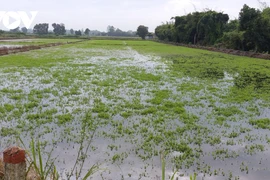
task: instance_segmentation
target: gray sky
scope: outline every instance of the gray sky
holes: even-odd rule
[[[187,14],[196,10],[201,11],[207,8],[229,14],[231,19],[238,18],[239,11],[245,3],[251,7],[257,8],[261,7],[257,0],[247,0],[243,1],[239,0],[76,0],[44,0],[40,1],[36,0],[10,0],[6,1],[2,0],[1,4],[0,11],[24,11],[28,12],[33,11],[39,11],[32,25],[45,22],[50,24],[54,23],[63,23],[66,25],[66,29],[83,29],[88,28],[92,30],[97,29],[97,30],[106,31],[108,24],[126,31],[131,30],[135,31],[139,25],[144,25],[148,26],[150,31],[154,31],[155,28],[163,22],[169,21],[171,17]],[[261,0],[265,1],[270,5],[270,0]],[[0,22],[0,28],[3,27],[2,22]]]

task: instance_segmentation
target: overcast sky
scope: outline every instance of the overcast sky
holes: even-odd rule
[[[44,0],[40,1],[36,0],[10,0],[6,1],[2,0],[1,4],[0,11],[24,11],[28,12],[33,11],[39,11],[32,25],[45,22],[50,24],[54,23],[63,23],[66,25],[66,29],[83,29],[88,28],[92,30],[97,29],[97,30],[106,31],[108,24],[126,31],[131,30],[135,31],[139,25],[144,25],[148,26],[150,31],[154,31],[155,28],[163,22],[169,21],[171,17],[187,14],[196,10],[201,11],[207,8],[229,14],[231,19],[239,18],[238,17],[239,12],[245,3],[251,7],[257,8],[261,7],[257,0],[176,0]],[[261,0],[266,2],[270,5],[270,0]],[[0,28],[4,24],[0,21]]]

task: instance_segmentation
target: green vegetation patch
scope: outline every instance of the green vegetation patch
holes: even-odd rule
[[[235,86],[241,89],[251,86],[254,90],[259,91],[261,91],[266,92],[264,91],[270,92],[270,77],[269,72],[261,71],[255,70],[257,71],[246,71],[246,70],[242,72],[234,79]]]
[[[154,98],[149,101],[151,103],[157,105],[161,104],[162,102],[170,97],[171,91],[169,90],[158,90],[154,92]]]
[[[57,116],[58,122],[58,124],[64,124],[71,121],[72,119],[72,115],[70,114],[62,114],[64,115],[59,115]]]
[[[230,106],[232,107],[220,108],[215,108],[215,111],[218,116],[222,116],[221,115],[226,117],[230,117],[239,114],[237,115],[241,115],[242,113],[242,112],[239,108],[235,106]]]
[[[143,71],[144,72],[134,72],[132,75],[132,77],[139,81],[152,81],[157,82],[161,80],[161,76],[160,75],[156,75],[149,73],[147,73]]]
[[[268,118],[263,118],[265,119],[251,120],[250,119],[249,123],[257,128],[268,129],[270,129],[270,119]]]

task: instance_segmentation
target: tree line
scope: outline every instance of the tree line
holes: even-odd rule
[[[147,36],[149,40],[154,38],[154,34],[149,32],[147,27],[143,25],[138,26],[137,31],[130,31],[132,30],[127,31],[123,31],[120,29],[109,25],[107,28],[107,32],[101,32],[97,30],[92,31],[88,28],[80,30],[73,30],[75,29],[66,30],[65,26],[63,23],[59,24],[54,23],[52,24],[53,30],[53,34],[57,35],[55,36],[64,35],[69,35],[67,34],[79,36],[85,35],[87,36],[91,35],[96,36],[102,36],[131,37],[136,37],[138,36],[142,38],[142,39],[146,39]],[[33,30],[30,31],[30,30],[24,27],[20,29],[20,27],[18,27],[14,29],[10,29],[10,31],[9,32],[18,34],[22,33],[26,34],[27,33],[31,33],[31,32],[38,35],[43,35],[52,34],[49,30],[49,24],[47,23],[40,23],[35,25]],[[6,32],[1,30],[0,31],[0,35]]]
[[[129,30],[131,31],[123,31],[120,29],[113,26],[108,26],[107,31],[108,32],[102,32],[95,30],[91,31],[89,28],[78,30],[71,29],[69,30],[66,29],[64,24],[62,23],[59,24],[55,23],[52,24],[53,30],[53,32],[50,32],[49,29],[49,24],[47,23],[40,23],[35,25],[32,32],[35,34],[40,35],[45,35],[53,33],[54,34],[57,36],[62,35],[69,35],[67,34],[79,36],[85,35],[88,36],[92,35],[97,36],[117,36],[134,37],[136,36],[136,32]],[[9,32],[17,33],[22,32],[26,34],[27,33],[29,33],[29,30],[24,27],[20,29],[18,26],[17,28],[9,30],[11,31]]]
[[[109,25],[107,28],[107,32],[103,32],[96,30],[90,30],[89,28],[79,30],[69,29],[68,31],[63,23],[58,24],[54,22],[51,26],[53,27],[53,31],[49,31],[50,24],[46,23],[40,23],[35,25],[33,29],[28,29],[24,27],[22,28],[18,27],[14,29],[10,29],[9,32],[14,33],[22,33],[27,34],[27,33],[31,34],[31,33],[39,35],[43,35],[54,34],[57,36],[62,35],[70,35],[83,36],[81,35],[90,36],[115,36],[132,37],[136,37],[138,32],[130,30],[128,31],[123,31],[120,29]],[[7,31],[1,31],[0,29],[0,33],[4,33]]]
[[[196,12],[190,13],[184,16],[179,16],[173,17],[171,22],[168,22],[157,27],[155,31],[156,36],[161,40],[189,44],[210,46],[214,45],[218,47],[222,47],[231,49],[247,51],[264,52],[270,53],[270,8],[264,4],[264,7],[260,10],[252,8],[245,4],[239,13],[239,18],[234,20],[229,21],[229,15],[222,12],[218,12],[211,10],[207,10],[203,12]]]
[[[33,32],[34,34],[43,35],[49,34],[49,24],[47,23],[39,23],[41,24],[36,24],[33,29]],[[62,35],[66,35],[67,31],[64,24],[62,22],[61,24],[53,23],[52,25],[53,29],[53,33],[57,36]],[[70,29],[69,32],[71,35],[75,35],[80,36],[84,34],[85,35],[89,35],[90,33],[90,29],[88,28],[86,28],[85,31],[81,30],[76,30]]]

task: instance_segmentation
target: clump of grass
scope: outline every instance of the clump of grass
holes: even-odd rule
[[[0,130],[0,136],[7,137],[7,136],[16,135],[20,134],[20,132],[15,128],[2,127]]]
[[[121,158],[120,154],[115,154],[112,158],[113,163],[120,160]]]
[[[110,111],[109,110],[109,109],[105,104],[100,101],[102,100],[96,99],[95,102],[94,106],[92,110],[93,112],[98,113],[102,113]]]
[[[231,139],[227,141],[226,144],[226,145],[231,146],[235,145],[236,144],[233,139]]]
[[[6,112],[10,112],[14,110],[15,106],[14,108],[14,105],[10,104],[4,104],[4,108]]]
[[[238,88],[245,88],[249,86],[253,88],[257,91],[265,91],[269,92],[270,90],[269,84],[270,82],[270,77],[268,73],[269,72],[250,70],[248,71],[242,71],[239,76],[234,79],[235,86]]]
[[[99,167],[101,166],[97,164],[94,164],[88,171],[86,174],[82,179],[83,180],[88,180],[92,175],[101,170],[103,170]]]
[[[146,107],[142,104],[140,99],[136,98],[131,101],[129,101],[125,102],[125,105],[124,106],[129,109],[134,110],[141,110],[145,108]]]
[[[58,124],[64,124],[71,121],[72,119],[72,115],[70,114],[62,114],[64,115],[59,115],[57,116],[58,120]]]
[[[154,107],[150,107],[148,108],[147,108],[141,112],[142,115],[153,114],[155,114],[157,111],[158,110]]]
[[[154,94],[153,100],[152,98],[149,102],[152,102],[150,103],[158,105],[160,104],[166,99],[168,99],[170,97],[171,91],[167,90],[157,90],[159,91],[155,91]]]
[[[224,77],[224,70],[220,68],[216,67],[210,67],[212,66],[208,67],[202,68],[199,75],[201,76],[198,76],[204,78],[219,79],[223,79]]]
[[[235,158],[239,156],[235,151],[230,151],[227,149],[218,149],[212,152],[212,154],[213,158],[215,159],[219,158],[223,160],[226,158]]]
[[[30,143],[30,149],[28,162],[30,164],[27,171],[27,174],[35,174],[35,178],[40,178],[40,180],[48,180],[46,179],[56,180],[60,179],[60,175],[59,175],[55,165],[54,164],[56,158],[51,158],[51,157],[53,150],[53,148],[49,154],[46,162],[43,161],[44,157],[42,154],[41,148],[41,144],[38,140],[37,144],[33,139]],[[82,178],[82,180],[87,180],[92,175],[98,171],[101,170],[99,165],[98,164],[94,164],[87,172]],[[19,138],[19,139],[23,145],[24,147],[24,145],[23,141]],[[67,179],[69,180],[72,176],[68,176]],[[82,149],[80,148],[79,154],[80,154]],[[77,160],[74,166],[76,166],[78,159]],[[81,167],[82,169],[82,167],[84,163],[83,162]],[[79,175],[81,173],[80,169]],[[78,179],[78,177],[75,178]],[[1,172],[1,167],[0,170]]]
[[[166,168],[166,158],[165,157],[167,153],[163,152],[160,154],[161,163],[162,167],[162,180],[166,180],[165,178],[166,174],[165,176]],[[170,176],[170,180],[174,180],[175,174],[178,172],[176,171],[175,171],[172,176],[171,178]]]
[[[270,119],[268,118],[263,118],[265,119],[251,120],[249,122],[250,124],[258,128],[266,129],[270,129]]]
[[[197,178],[197,174],[195,172],[194,175],[190,175],[190,180],[196,180]]]
[[[125,118],[127,118],[131,116],[132,114],[132,112],[131,111],[127,111],[122,113],[121,112],[121,116]]]
[[[49,161],[51,160],[50,158],[51,154],[52,153],[50,153],[47,161],[45,165],[45,167],[43,167],[43,158],[41,154],[41,149],[39,140],[35,146],[35,143],[33,139],[30,145],[31,147],[31,152],[33,157],[33,161],[32,164],[42,180],[46,180],[50,175],[53,171],[55,174],[53,174],[53,179],[58,179],[59,177],[59,176],[55,169],[56,169],[54,165],[54,161],[50,163]],[[36,156],[36,150],[37,152],[38,160],[37,162]]]
[[[254,144],[249,146],[247,146],[249,145],[245,146],[245,148],[247,152],[247,153],[251,155],[256,153],[259,152],[263,152],[265,149],[264,145],[258,144]]]
[[[51,79],[42,79],[41,82],[43,84],[50,84],[51,83]]]
[[[132,75],[133,78],[139,81],[152,81],[157,82],[161,80],[161,76],[157,75],[154,75],[150,73],[142,72],[134,72]]]
[[[210,137],[209,138],[207,141],[211,146],[212,144],[212,146],[216,144],[220,144],[221,142],[221,137],[220,136],[212,137],[214,136]]]
[[[56,166],[55,168],[54,163],[56,159],[51,158],[52,153],[53,149],[49,153],[46,162],[42,161],[44,160],[44,156],[42,154],[41,148],[41,144],[38,140],[36,144],[33,138],[30,143],[30,152],[27,152],[29,156],[28,155],[29,159],[27,159],[29,166],[27,172],[28,175],[28,172],[36,174],[42,180],[46,180],[50,178],[50,179],[54,180],[58,180],[60,177],[57,171],[56,170]],[[24,143],[20,137],[19,140],[26,150]]]
[[[217,124],[221,126],[226,122],[226,118],[222,116],[220,116],[216,117],[216,120],[214,122],[214,124]]]
[[[24,92],[20,89],[16,90],[12,89],[4,88],[0,90],[0,92],[4,93],[8,93],[12,94],[16,93],[20,93]]]
[[[215,109],[216,113],[216,114],[220,116],[221,115],[227,117],[234,116],[232,115],[240,114],[241,116],[242,112],[242,111],[238,109],[240,108],[238,108],[234,106],[230,107],[222,108],[217,108]]]
[[[239,133],[238,133],[234,131],[232,132],[227,136],[230,138],[235,138],[239,136]]]
[[[110,118],[110,115],[109,114],[104,112],[100,112],[98,115],[99,118],[108,119]]]

